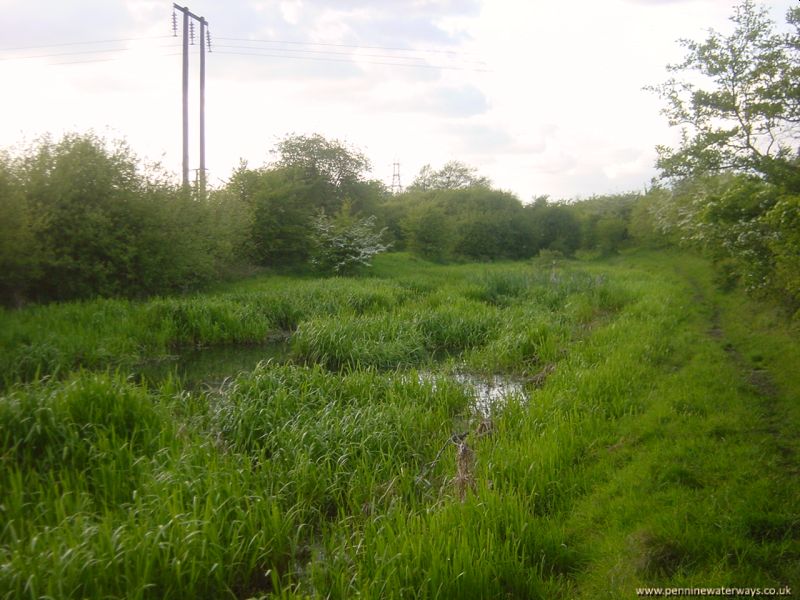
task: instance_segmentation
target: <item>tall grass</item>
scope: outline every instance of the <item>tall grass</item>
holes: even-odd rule
[[[282,335],[295,329],[306,319],[343,313],[361,315],[384,310],[401,305],[410,297],[406,289],[390,282],[364,281],[341,279],[293,281],[276,277],[257,285],[246,284],[218,294],[156,299],[144,302],[101,300],[32,307],[18,311],[0,310],[0,373],[6,386],[16,381],[29,381],[42,376],[65,374],[79,368],[103,370],[109,367],[129,368],[134,364],[188,348],[242,344],[259,344],[275,335]]]
[[[785,367],[769,387],[749,383],[741,360],[765,368],[798,351],[792,337],[746,335],[739,323],[753,305],[735,303],[696,281],[706,267],[686,257],[642,255],[619,267],[612,263],[567,264],[540,272],[532,264],[438,267],[396,256],[381,257],[371,279],[255,279],[206,296],[158,299],[142,303],[103,301],[3,312],[4,390],[0,403],[0,598],[168,598],[331,597],[529,598],[628,597],[640,586],[787,585],[799,579],[800,531],[795,508],[800,489],[792,477],[798,415],[791,402],[800,385]],[[234,347],[290,333],[289,360],[262,362],[214,388],[186,388],[178,378],[138,384],[128,367],[148,355],[200,346]],[[526,397],[509,398],[489,419],[475,415],[470,389],[447,375],[454,370],[509,374],[528,383]],[[708,332],[714,314],[731,338]]]

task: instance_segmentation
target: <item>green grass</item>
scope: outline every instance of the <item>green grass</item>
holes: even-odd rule
[[[606,261],[437,266],[403,255],[380,256],[370,277],[326,279],[259,277],[218,289],[213,294],[135,302],[110,300],[54,305],[0,313],[3,389],[0,409],[0,598],[247,598],[251,597],[632,598],[639,586],[776,586],[800,584],[800,484],[797,476],[800,381],[798,332],[770,308],[713,288],[710,266],[691,255],[633,254]],[[449,376],[455,371],[487,376],[501,373],[527,383],[527,400],[512,398],[487,421],[475,412],[469,390]],[[142,369],[148,362],[176,366],[147,376]],[[463,446],[448,440],[467,431]],[[289,337],[276,354],[273,342]]]

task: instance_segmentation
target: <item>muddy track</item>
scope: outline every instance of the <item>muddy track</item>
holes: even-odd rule
[[[773,441],[781,468],[795,474],[800,473],[800,468],[794,449],[783,441],[790,435],[783,431],[783,419],[779,410],[781,391],[766,368],[754,368],[738,349],[726,338],[722,322],[721,308],[716,303],[712,303],[707,332],[708,336],[720,345],[743,378],[759,399],[759,407],[760,425],[750,429],[754,433],[767,433]],[[697,281],[676,270],[693,289],[693,301],[697,304],[710,303],[702,287]]]
[[[763,368],[754,368],[742,354],[730,341],[726,341],[722,321],[720,308],[714,303],[710,318],[710,325],[707,332],[710,337],[722,346],[730,360],[759,399],[760,414],[762,423],[760,427],[752,428],[752,432],[766,433],[772,438],[780,466],[790,472],[795,473],[800,472],[794,450],[783,441],[786,434],[782,430],[783,419],[779,411],[779,403],[781,399],[781,392],[767,369]],[[695,301],[706,302],[699,287],[695,282],[691,282],[695,290]]]

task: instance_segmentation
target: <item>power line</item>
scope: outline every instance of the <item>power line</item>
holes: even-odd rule
[[[331,50],[275,48],[260,48],[256,46],[226,45],[218,45],[217,48],[226,48],[238,50],[267,50],[274,53],[248,52],[235,52],[221,51],[220,54],[274,58],[289,58],[335,62],[356,63],[356,61],[325,57],[330,56],[354,56],[352,52],[338,52]],[[297,46],[347,48],[355,50],[369,49],[420,54],[431,53],[459,56],[465,53],[451,50],[404,48],[396,47],[315,42],[303,42],[288,40],[275,40],[221,37],[217,40],[269,44],[281,44]],[[158,36],[144,36],[98,40],[65,42],[60,43],[1,48],[0,52],[12,52],[27,50],[81,46],[173,38],[169,34]],[[403,62],[383,62],[358,60],[357,64],[372,64],[386,66],[400,66],[436,69],[487,72],[487,69],[471,68],[462,65],[467,64],[485,65],[485,61],[473,60],[459,61],[462,66],[418,64]],[[10,56],[0,57],[0,61],[22,60],[120,52],[128,51],[130,48],[97,49],[18,56]],[[392,61],[420,61],[428,60],[423,56],[408,56],[388,54],[359,54],[354,57],[385,59]],[[115,59],[97,59],[99,60],[73,61],[57,64],[76,64],[86,62],[102,62]],[[272,54],[275,53],[316,54],[324,55],[319,57],[293,56],[289,54]],[[172,44],[155,46],[157,48],[171,47]]]
[[[225,41],[237,41],[255,43],[280,44],[292,45],[332,47],[358,49],[372,49],[399,52],[411,52],[420,54],[431,53],[458,55],[464,55],[464,52],[434,49],[421,49],[381,46],[312,42],[302,42],[287,40],[274,40],[222,37],[216,38]],[[0,52],[14,52],[18,51],[72,46],[104,44],[148,40],[165,39],[175,37],[168,35],[144,36],[98,40],[65,42],[60,43],[0,48]],[[424,60],[424,57],[407,57],[392,55],[362,55],[380,58],[392,58],[404,60]],[[345,55],[349,53],[307,49],[287,50],[296,52],[340,54]],[[0,58],[2,60],[18,58],[22,59],[53,56],[49,54],[32,56]],[[248,49],[260,49],[253,46],[235,46],[227,45],[222,47]],[[485,64],[485,61],[469,60],[470,63]],[[103,50],[95,50],[99,53]]]
[[[114,48],[100,49],[58,53],[42,54],[23,56],[16,56],[0,57],[0,61],[19,60],[24,60],[42,58],[51,58],[55,57],[94,54],[98,54],[129,51],[132,48]],[[174,46],[174,44],[166,45],[155,46],[155,48],[165,48]]]
[[[93,63],[118,61],[122,59],[122,57],[114,57],[112,58],[97,59],[70,61],[48,63],[48,66],[56,66],[69,65]],[[180,55],[180,52],[174,52],[172,53],[160,54],[148,57],[149,58],[160,58],[176,56]]]
[[[361,61],[342,59],[305,56],[296,56],[273,54],[218,51],[214,54],[221,55],[234,55],[258,57],[293,59],[316,61],[347,63],[357,65],[366,64],[388,66],[442,70],[469,71],[470,72],[492,72],[487,69],[476,69],[461,67],[437,65],[404,63],[392,62],[366,61]]]
[[[480,72],[489,72],[488,69],[467,67],[463,63],[481,65],[486,65],[484,61],[475,60],[459,61],[461,66],[430,64],[421,63],[427,59],[422,56],[407,56],[392,54],[354,54],[350,52],[339,52],[332,50],[319,50],[311,48],[260,48],[256,46],[226,45],[217,45],[216,48],[226,48],[234,50],[266,50],[270,52],[246,52],[218,51],[217,54],[271,58],[334,62],[446,70]],[[457,56],[464,56],[464,52],[435,49],[421,49],[366,45],[314,42],[302,42],[290,40],[275,40],[226,37],[218,37],[217,40],[269,44],[282,44],[295,46],[345,48],[356,50],[368,49],[421,54],[430,53]],[[160,35],[71,42],[3,48],[0,52],[93,45],[173,38],[168,35]],[[18,56],[10,56],[0,57],[0,61],[25,60],[123,52],[132,48],[97,48],[97,49]],[[64,65],[115,61],[118,57],[50,63],[54,65]],[[363,57],[381,59],[387,61],[365,60],[358,60]],[[322,56],[297,56],[293,54],[318,54]],[[331,58],[335,56],[350,56],[350,59]],[[157,48],[172,47],[172,44],[155,46]],[[175,54],[167,54],[161,56],[172,56]]]
[[[174,36],[165,35],[160,36],[144,36],[104,40],[86,41],[78,41],[61,43],[44,45],[25,46],[19,47],[0,48],[0,52],[7,52],[25,50],[51,48],[78,45],[87,45],[111,43],[145,40],[150,40],[168,38]]]
[[[227,41],[234,41],[266,43],[274,43],[296,45],[316,46],[339,47],[359,49],[371,49],[406,52],[431,53],[436,53],[460,55],[466,54],[462,51],[456,51],[436,49],[421,49],[364,45],[356,45],[336,43],[308,42],[303,42],[287,40],[275,40],[257,39],[239,38],[217,37],[217,39]]]
[[[422,57],[410,57],[381,54],[361,54],[355,55],[351,52],[341,52],[326,50],[283,49],[277,48],[260,48],[252,46],[230,45],[226,45],[216,44],[215,48],[247,49],[245,50],[266,50],[278,52],[308,53],[328,55],[357,56],[361,57],[384,58],[388,59],[409,60],[422,61],[426,59]]]

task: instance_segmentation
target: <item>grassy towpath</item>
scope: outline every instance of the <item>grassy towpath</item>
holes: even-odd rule
[[[683,290],[681,315],[661,342],[671,350],[661,355],[659,373],[652,386],[646,407],[638,414],[619,419],[609,437],[592,448],[597,464],[584,470],[587,477],[595,477],[596,484],[576,502],[563,522],[577,544],[588,556],[571,585],[573,596],[584,598],[634,598],[638,588],[696,587],[759,588],[767,595],[771,591],[800,593],[800,442],[800,347],[796,331],[787,330],[787,320],[773,309],[753,303],[739,293],[721,294],[712,283],[713,273],[705,262],[685,256],[672,257],[667,271],[664,257],[644,255],[617,260],[618,265],[655,271],[672,280]]]

